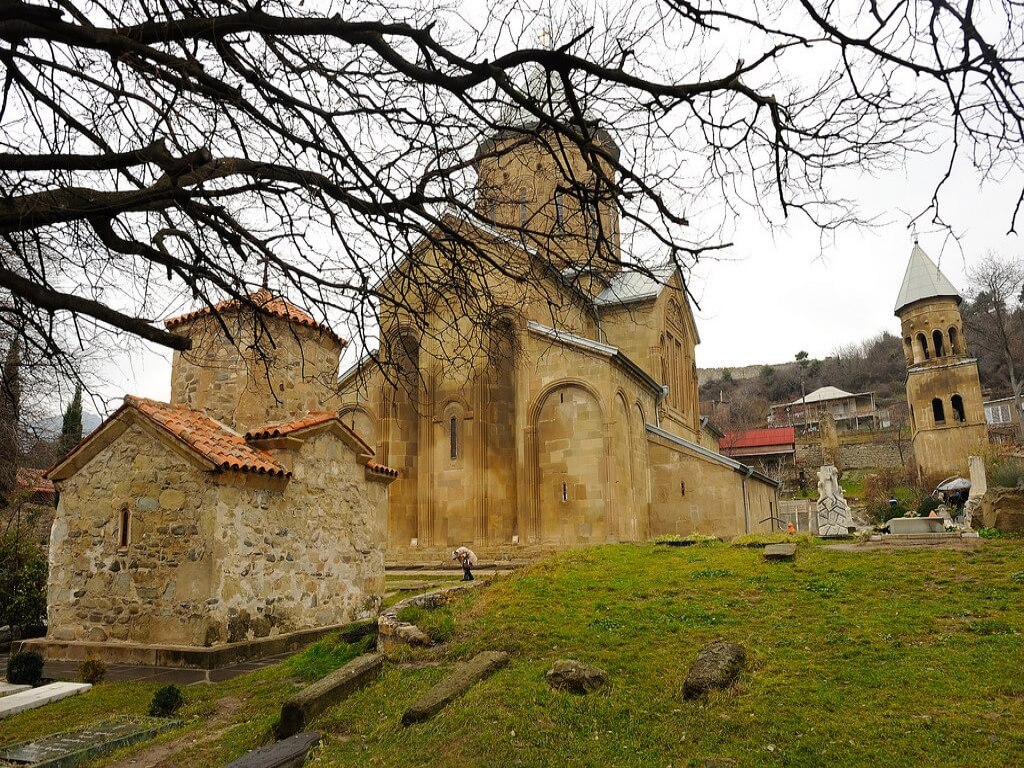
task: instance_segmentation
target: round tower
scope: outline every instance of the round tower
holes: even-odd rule
[[[576,143],[539,123],[535,116],[520,110],[510,110],[497,121],[504,127],[479,145],[473,161],[478,176],[476,210],[485,222],[491,222],[502,232],[521,239],[547,257],[557,269],[574,271],[572,277],[589,274],[600,280],[621,269],[619,218],[614,185],[615,175],[612,163],[618,159],[620,150],[608,132],[592,116],[584,115],[593,150],[586,158]],[[579,130],[559,85],[537,70],[525,87],[532,101],[574,130]]]
[[[191,350],[173,353],[171,401],[200,411],[240,433],[272,423],[286,421],[335,407],[336,385],[340,355],[346,342],[298,307],[264,289],[251,295],[249,304],[232,300],[166,320],[166,327],[189,337],[192,342]]]
[[[983,451],[988,442],[982,395],[976,360],[969,357],[959,306],[962,300],[955,288],[915,242],[896,304],[895,313],[901,322],[902,342],[907,368],[906,391],[913,435],[913,451],[919,475],[921,479],[966,472],[968,456]]]

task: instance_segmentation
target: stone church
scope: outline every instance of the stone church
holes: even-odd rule
[[[896,302],[895,315],[900,318],[907,371],[906,391],[912,430],[912,445],[919,478],[940,481],[942,476],[961,474],[966,477],[968,456],[983,454],[989,444],[977,361],[969,356],[959,306],[963,299],[939,268],[915,242]]]
[[[255,307],[230,301],[168,321],[166,325],[192,339],[192,349],[173,354],[171,403],[126,396],[123,405],[49,473],[60,494],[49,549],[49,635],[42,645],[51,657],[75,658],[97,653],[113,659],[172,664],[181,663],[180,648],[212,648],[240,641],[292,637],[375,614],[383,591],[387,487],[398,473],[373,459],[374,450],[338,418],[336,383],[343,340],[299,308],[262,290],[250,297]]]
[[[391,560],[434,558],[462,543],[496,556],[595,543],[645,540],[656,535],[701,533],[730,536],[769,528],[778,503],[776,482],[717,452],[717,441],[702,439],[695,357],[698,335],[681,273],[673,267],[643,273],[622,262],[616,201],[566,193],[567,181],[593,178],[578,150],[516,131],[485,141],[476,152],[477,193],[474,213],[450,213],[381,281],[381,348],[341,375],[341,419],[376,447],[383,462],[400,472],[389,493],[388,556]],[[607,133],[594,129],[604,152],[619,152]],[[519,281],[509,275],[535,274],[536,278]]]

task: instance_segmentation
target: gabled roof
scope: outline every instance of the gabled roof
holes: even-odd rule
[[[24,467],[18,467],[16,471],[16,486],[18,491],[31,493],[54,494],[55,490],[53,483],[45,476],[47,470],[43,469]]]
[[[348,342],[327,326],[319,322],[310,314],[282,297],[276,297],[268,289],[261,289],[249,295],[249,301],[265,315],[284,319],[295,325],[317,329],[344,347]],[[238,299],[230,299],[165,320],[165,327],[171,329],[209,315],[220,315],[237,312],[250,308],[248,304]]]
[[[313,412],[305,416],[290,421],[272,424],[250,430],[245,435],[245,440],[265,440],[286,437],[314,429],[330,426],[341,430],[353,449],[367,456],[372,456],[375,452],[371,446],[339,418],[338,413],[334,411]]]
[[[63,460],[47,472],[47,477],[60,480],[71,476],[98,451],[125,430],[125,418],[140,417],[154,428],[156,432],[214,471],[233,471],[286,478],[292,474],[278,463],[269,453],[247,444],[242,436],[200,412],[179,404],[172,404],[126,395],[122,406],[87,437]]]
[[[758,429],[737,432],[733,431],[727,432],[721,440],[719,445],[722,450],[734,450],[744,448],[752,448],[782,446],[792,446],[795,442],[795,430],[792,426],[782,428]]]
[[[796,406],[808,403],[821,402],[872,394],[870,393],[852,393],[845,391],[833,386],[823,386],[804,396],[786,404],[788,406]]]
[[[229,470],[286,477],[291,474],[268,453],[247,444],[244,437],[200,412],[179,404],[169,404],[128,395],[125,398],[125,405],[135,408],[141,414],[211,462],[220,470]]]
[[[919,246],[915,242],[899,293],[894,311],[898,315],[901,310],[913,303],[925,299],[937,297],[953,297],[960,303],[961,297],[952,284]]]

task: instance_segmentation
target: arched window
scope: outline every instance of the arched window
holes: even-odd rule
[[[942,332],[936,329],[932,333],[934,352],[936,358],[941,357],[945,355],[944,342],[944,336]]]
[[[951,399],[951,402],[953,417],[955,421],[962,422],[966,421],[964,406],[962,398],[959,394],[954,394]]]
[[[939,398],[934,398],[932,401],[933,416],[935,424],[942,424],[945,422],[943,401]]]
[[[909,336],[904,338],[904,346],[905,356],[908,362],[913,362],[914,358],[912,339]]]
[[[127,507],[123,507],[120,512],[119,529],[119,548],[124,549],[128,547],[130,539],[130,513]]]
[[[457,421],[456,416],[452,415],[449,421],[450,456],[450,459],[454,460],[458,458],[458,444]]]
[[[927,360],[930,358],[928,350],[927,341],[926,337],[923,333],[919,333],[917,336],[923,358],[923,360]]]
[[[950,327],[948,332],[950,343],[950,348],[951,354],[956,355],[961,354],[960,344],[956,327]]]

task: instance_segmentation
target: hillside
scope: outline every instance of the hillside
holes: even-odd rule
[[[765,564],[759,550],[721,545],[677,549],[648,545],[606,546],[568,552],[537,563],[451,605],[454,638],[446,645],[391,657],[381,678],[312,723],[326,738],[308,766],[641,766],[704,766],[710,758],[731,758],[739,766],[865,766],[1012,765],[1024,744],[1024,674],[1019,639],[1024,625],[1024,549],[1018,540],[996,540],[977,551],[840,552],[802,544],[795,564]],[[221,765],[267,738],[282,700],[300,684],[294,676],[316,652],[297,657],[303,664],[283,663],[224,683],[186,688],[185,726],[162,738],[179,749],[163,765]],[[103,684],[91,693],[4,721],[0,743],[89,722],[114,713],[141,713],[155,684]],[[491,648],[510,652],[511,663],[426,723],[405,728],[399,722],[406,707],[447,673],[452,663]],[[683,701],[680,689],[699,648],[720,636],[746,645],[750,660],[735,689],[699,701]],[[544,672],[558,658],[575,658],[600,666],[610,673],[610,687],[584,697],[550,690]]]

